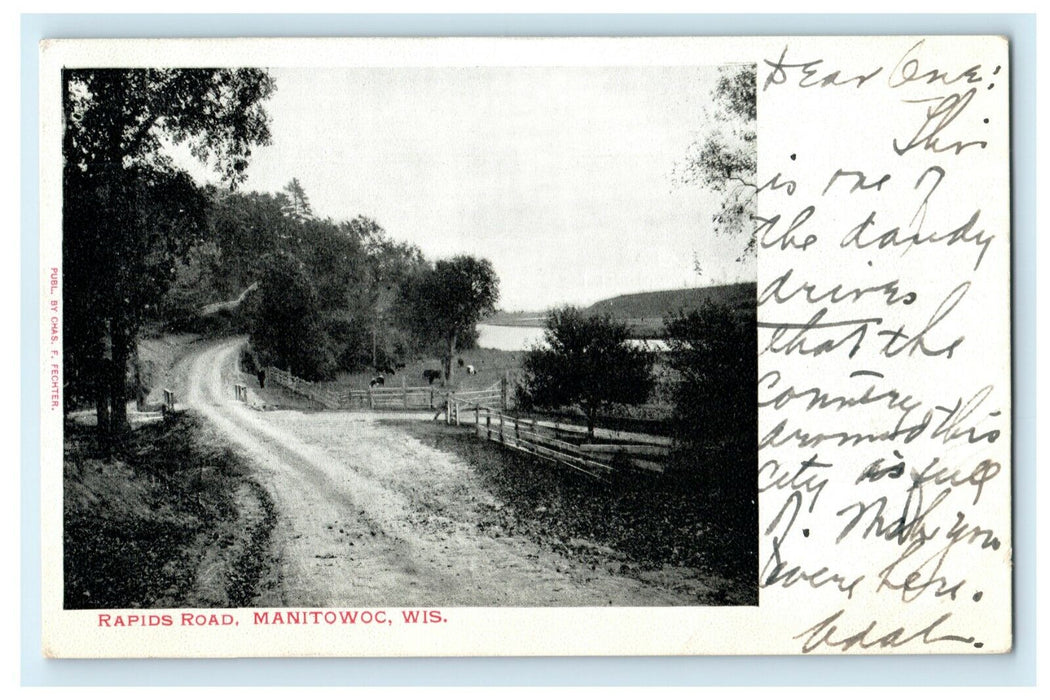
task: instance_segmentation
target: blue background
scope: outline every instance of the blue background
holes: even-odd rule
[[[1036,638],[1035,631],[1035,147],[1036,42],[1035,15],[221,15],[23,15],[21,28],[22,234],[21,324],[22,412],[21,569],[22,573],[21,666],[23,685],[818,685],[1032,685],[1035,681]],[[40,654],[39,395],[34,369],[39,359],[38,107],[38,42],[45,38],[280,36],[586,36],[777,35],[856,34],[1001,34],[1011,39],[1013,259],[1015,643],[1013,654],[990,656],[804,657],[335,659],[136,660],[46,660]]]

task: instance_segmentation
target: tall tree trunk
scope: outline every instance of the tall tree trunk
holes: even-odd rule
[[[130,340],[125,330],[115,323],[112,332],[112,347],[113,359],[110,378],[111,418],[111,433],[116,434],[125,432],[128,427],[127,416],[127,388],[126,376],[128,361],[130,354]]]
[[[456,350],[457,333],[453,332],[450,337],[448,343],[448,351],[445,360],[445,375],[446,383],[450,383],[452,379],[453,369],[454,364],[453,360]]]
[[[132,361],[134,369],[134,382],[136,405],[138,412],[145,412],[147,409],[147,399],[148,395],[147,382],[152,380],[152,373],[144,364],[140,356],[137,343],[132,343]]]
[[[96,414],[96,428],[99,444],[104,450],[108,451],[108,442],[111,431],[111,419],[109,397],[110,360],[105,341],[105,331],[103,327],[92,328],[94,337],[87,347],[85,365],[90,373],[89,381]]]
[[[111,372],[109,358],[100,357],[90,364],[94,371],[93,388],[96,411],[97,432],[100,443],[104,446],[107,444],[111,431],[110,399],[109,384]]]

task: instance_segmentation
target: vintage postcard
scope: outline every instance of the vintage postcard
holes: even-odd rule
[[[53,657],[139,657],[1004,653],[1012,648],[1009,43],[991,36],[723,38],[56,40],[41,44],[41,137],[43,654]]]

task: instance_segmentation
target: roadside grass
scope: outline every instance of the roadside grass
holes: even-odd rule
[[[94,429],[66,423],[64,466],[64,607],[71,609],[193,607],[233,607],[246,605],[262,593],[261,586],[274,563],[269,553],[269,537],[277,516],[267,492],[251,480],[241,458],[215,438],[198,419],[185,413],[167,421],[144,425],[130,432],[107,459],[99,450]]]
[[[658,579],[661,569],[706,583],[715,582],[716,593],[699,586],[698,604],[758,605],[758,561],[757,494],[746,488],[731,492],[706,486],[704,477],[694,472],[678,471],[664,475],[621,473],[602,483],[573,471],[476,438],[470,431],[431,422],[406,421],[397,423],[402,430],[430,446],[458,456],[473,468],[502,505],[487,508],[476,527],[494,537],[519,535],[589,566],[646,580]],[[733,464],[710,464],[711,468],[737,471],[743,479],[755,480],[755,464],[743,459]]]

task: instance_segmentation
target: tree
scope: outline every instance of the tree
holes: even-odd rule
[[[753,308],[744,310],[708,301],[699,309],[670,316],[665,323],[665,338],[669,346],[668,363],[681,377],[674,390],[676,428],[680,442],[690,448],[693,455],[699,454],[698,447],[716,444],[725,452],[738,456],[753,456],[757,431],[757,396],[758,350]]]
[[[282,207],[282,211],[286,216],[299,221],[305,221],[313,218],[313,214],[309,200],[302,185],[297,178],[293,178],[285,187],[282,194],[286,199]]]
[[[230,298],[237,295],[258,278],[260,260],[269,252],[285,249],[288,240],[293,238],[289,230],[296,224],[283,215],[279,198],[270,194],[233,192],[216,193],[210,215],[210,231],[219,253],[216,267],[211,270],[211,277],[222,298]]]
[[[453,359],[464,338],[473,338],[476,332],[476,324],[484,316],[493,312],[499,297],[498,278],[490,262],[470,256],[459,256],[437,261],[433,268],[424,268],[418,273],[404,280],[397,303],[397,315],[422,343],[440,343],[442,347],[445,380],[451,382],[454,364]]]
[[[234,297],[260,278],[260,263],[268,253],[286,253],[300,262],[322,304],[321,322],[335,367],[355,372],[370,365],[392,364],[405,358],[408,345],[394,326],[390,311],[403,280],[426,266],[418,247],[392,241],[378,223],[364,216],[336,223],[329,219],[291,215],[290,189],[301,204],[309,199],[296,180],[277,195],[228,193],[217,196],[210,220],[218,250],[210,253],[210,279],[188,291],[171,295],[184,304],[190,297],[200,297],[199,289],[209,286],[217,290],[209,301]]]
[[[366,252],[366,259],[360,292],[347,299],[347,313],[357,322],[358,337],[365,341],[359,344],[356,358],[347,357],[351,365],[378,367],[403,361],[412,347],[412,333],[399,325],[396,309],[401,291],[407,280],[429,269],[421,252],[416,246],[391,240],[381,226],[370,218],[358,215],[352,221],[340,223],[340,230],[346,235],[359,242]]]
[[[390,311],[405,278],[426,266],[417,247],[391,241],[378,223],[362,215],[337,224],[329,220],[313,219],[287,222],[298,231],[291,248],[305,266],[320,298],[324,300],[323,321],[338,367],[352,371],[394,363],[404,357],[404,348],[393,325],[393,315]]]
[[[322,321],[321,305],[315,288],[303,264],[288,253],[273,253],[262,260],[258,291],[250,299],[250,341],[261,365],[274,365],[304,379],[313,380],[329,378],[334,364],[328,336],[325,332]]]
[[[679,182],[698,185],[719,194],[721,198],[720,208],[711,214],[714,234],[743,238],[741,258],[755,254],[757,241],[751,217],[755,214],[757,159],[757,133],[756,65],[748,64],[720,68],[720,79],[710,95],[716,109],[711,117],[712,125],[701,140],[691,146],[684,163],[680,165],[676,174]]]
[[[596,418],[601,410],[611,404],[638,404],[647,400],[653,385],[652,373],[653,355],[644,348],[630,344],[628,327],[606,316],[585,316],[577,308],[567,307],[548,312],[545,335],[546,346],[534,347],[524,357],[522,366],[524,375],[518,396],[528,405],[555,408],[578,404],[586,416],[589,437],[593,438]]]
[[[178,169],[166,151],[166,144],[185,145],[201,162],[210,163],[223,182],[233,187],[244,178],[251,147],[269,142],[268,118],[261,104],[274,90],[274,82],[264,71],[252,69],[80,69],[63,71],[63,261],[66,344],[65,351],[71,400],[89,396],[95,401],[99,430],[104,436],[126,427],[127,365],[139,326],[171,285],[177,262],[206,236],[209,199],[186,172]]]

